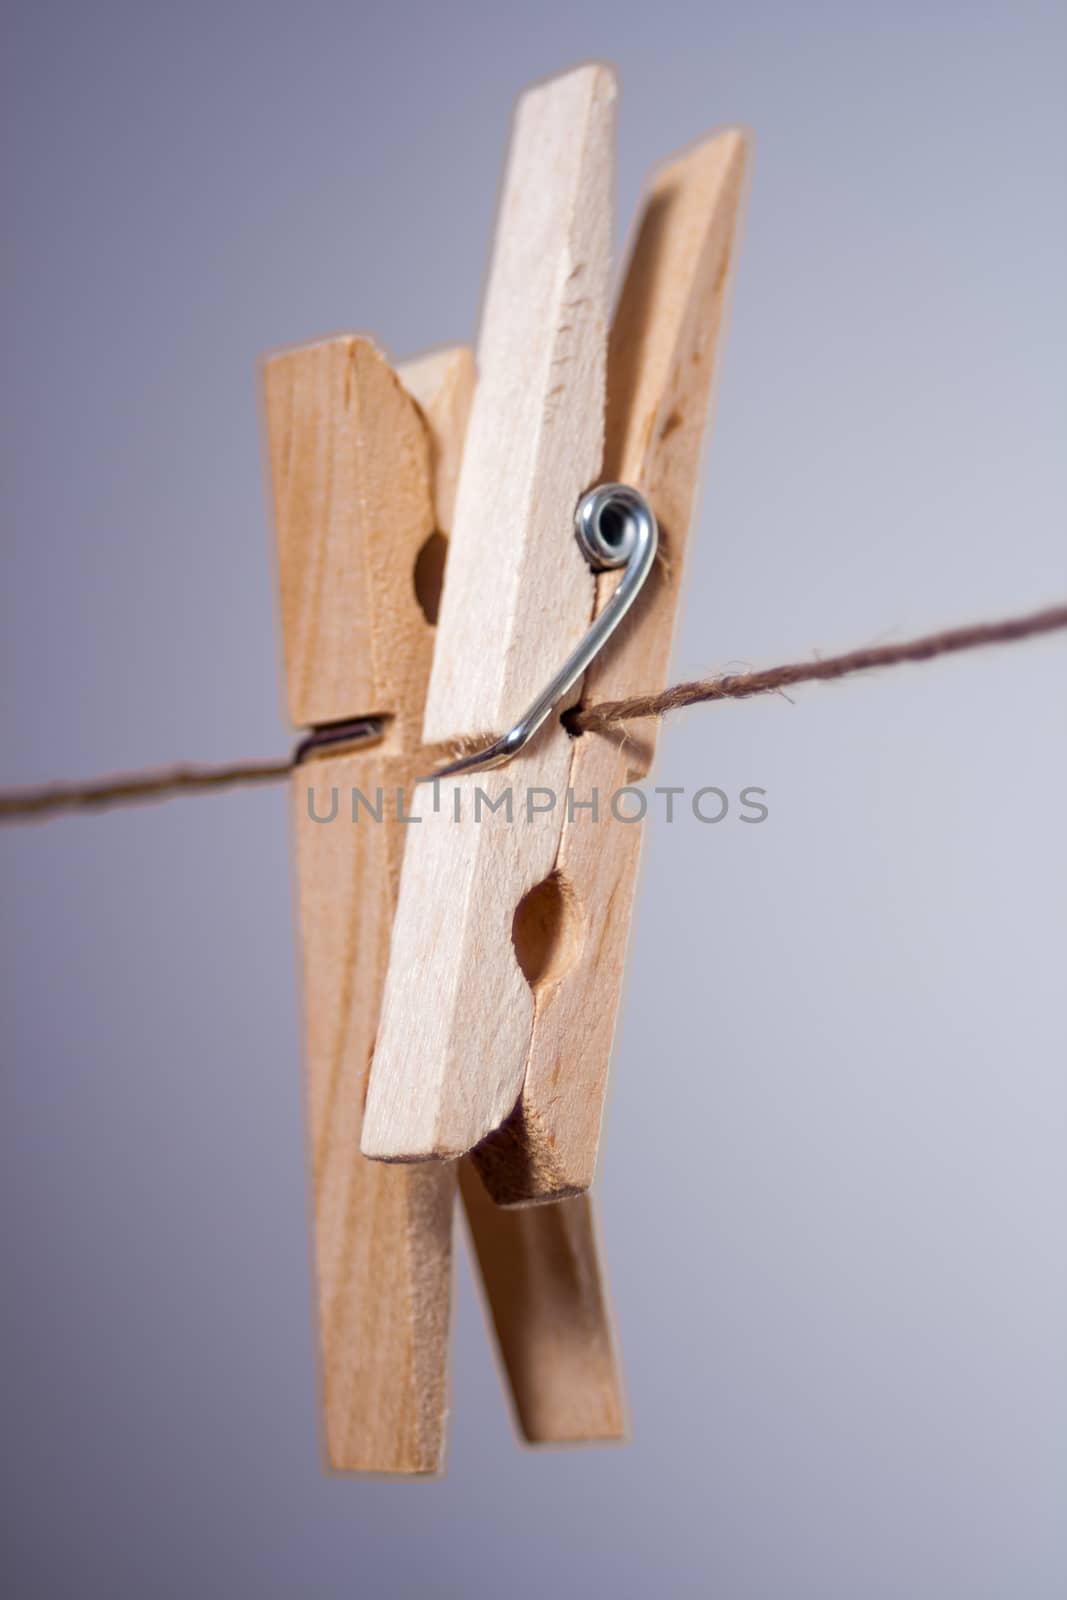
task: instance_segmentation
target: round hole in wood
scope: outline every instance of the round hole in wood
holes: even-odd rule
[[[582,916],[573,888],[559,872],[554,873],[530,890],[519,903],[513,919],[512,937],[518,963],[531,988],[536,990],[561,978],[572,965],[580,953],[583,934]]]
[[[416,599],[429,625],[437,625],[448,546],[447,538],[439,531],[432,532],[421,546],[415,561],[413,577]]]

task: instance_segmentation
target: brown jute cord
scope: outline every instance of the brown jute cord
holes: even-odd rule
[[[55,783],[40,787],[0,791],[0,823],[29,820],[75,810],[96,810],[230,787],[277,783],[287,777],[293,769],[292,756],[265,762],[241,762],[217,766],[177,765],[80,783]]]
[[[993,645],[1011,643],[1067,628],[1067,603],[1018,617],[946,630],[900,643],[858,649],[838,656],[679,684],[660,693],[572,709],[562,719],[572,734],[611,733],[632,720],[660,717],[681,707],[777,692],[805,682],[832,681],[867,671],[916,662]],[[96,810],[224,788],[281,782],[306,760],[327,749],[358,748],[377,741],[384,731],[382,719],[355,719],[341,728],[308,735],[290,756],[263,762],[246,761],[212,766],[172,766],[83,783],[57,783],[41,787],[0,791],[0,823],[32,820],[71,811]],[[425,757],[440,755],[442,747],[435,746]]]
[[[926,660],[986,646],[1014,642],[1067,627],[1067,604],[1018,617],[950,629],[898,644],[857,649],[843,655],[676,685],[658,694],[602,703],[565,714],[564,721],[574,732],[607,732],[621,723],[641,718],[660,717],[675,709],[727,699],[740,699],[781,690],[804,682],[829,681],[873,669]]]

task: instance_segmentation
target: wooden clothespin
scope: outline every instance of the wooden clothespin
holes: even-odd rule
[[[470,354],[451,350],[393,372],[368,340],[348,336],[278,353],[263,365],[291,719],[313,731],[294,781],[318,1312],[326,1454],[334,1468],[417,1473],[439,1468],[445,1440],[452,1209],[457,1172],[485,1293],[522,1432],[533,1441],[617,1437],[623,1429],[621,1389],[589,1196],[637,859],[639,830],[594,811],[587,789],[604,795],[648,770],[652,741],[571,739],[555,716],[506,769],[457,777],[447,812],[435,788],[412,792],[435,743],[481,742],[502,729],[593,624],[616,612],[632,573],[592,575],[568,530],[578,496],[607,473],[644,494],[660,517],[663,550],[634,611],[585,679],[598,695],[621,696],[663,681],[744,175],[745,143],[737,132],[722,133],[662,171],[647,198],[609,343],[607,335],[615,83],[608,69],[589,66],[528,92],[519,105],[485,310],[476,394]],[[439,627],[433,627],[443,546],[455,520]],[[506,793],[521,782],[525,815],[508,817]],[[511,1211],[493,1202],[554,1201]]]
[[[423,728],[425,742],[482,744],[510,727],[612,599],[618,574],[592,572],[571,530],[580,496],[603,479],[630,485],[649,501],[660,526],[660,556],[630,615],[586,674],[585,693],[594,700],[654,691],[664,684],[746,174],[747,141],[737,129],[720,132],[660,170],[647,193],[609,337],[615,82],[606,67],[589,65],[533,89],[518,104],[477,353],[479,374],[459,479],[454,529]],[[417,790],[418,826],[410,827],[362,1138],[364,1153],[385,1163],[472,1158],[501,1205],[545,1201],[587,1190],[593,1178],[642,832],[631,820],[633,800],[612,806],[613,796],[648,773],[656,735],[572,738],[554,713],[524,750],[499,769],[459,773]]]
[[[432,621],[474,379],[472,356],[465,349],[446,351],[393,371],[368,339],[339,337],[275,354],[262,364],[266,430],[271,470],[288,698],[293,723],[316,729],[316,747],[294,775],[292,795],[302,950],[308,1128],[325,1455],[334,1469],[415,1474],[439,1470],[446,1441],[454,1164],[386,1166],[363,1159],[359,1147],[367,1073],[374,1043],[405,837],[416,830],[400,821],[415,770],[434,636]],[[588,1197],[527,1214],[500,1212],[488,1198],[476,1173],[464,1162],[459,1180],[484,1290],[521,1429],[531,1442],[616,1438],[624,1428],[622,1392],[592,1209]],[[378,743],[355,749],[369,722],[378,730]]]

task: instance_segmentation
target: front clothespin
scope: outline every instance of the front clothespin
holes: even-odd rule
[[[660,524],[660,556],[630,615],[587,673],[586,694],[619,698],[663,685],[748,160],[744,135],[727,129],[661,170],[646,198],[608,344],[615,83],[608,68],[589,65],[532,90],[518,104],[479,343],[479,375],[458,489],[456,520],[423,730],[426,741],[486,747],[557,673],[616,594],[617,578],[593,573],[574,536],[574,517],[586,491],[606,478],[641,492]],[[363,1152],[385,1162],[453,1158],[469,1151],[499,1203],[541,1201],[586,1190],[593,1178],[642,832],[611,799],[649,771],[655,737],[570,736],[555,711],[519,755],[490,771],[460,771],[423,790],[405,859],[387,983],[363,1129]]]
[[[274,500],[284,644],[292,719],[315,727],[292,783],[303,957],[307,1100],[325,1451],[335,1470],[430,1473],[441,1465],[446,1437],[451,1234],[455,1168],[435,1164],[388,1168],[365,1160],[358,1149],[366,1075],[374,1042],[405,835],[405,800],[418,764],[418,732],[429,673],[441,572],[473,382],[473,360],[466,350],[443,351],[393,372],[368,339],[342,337],[276,354],[263,364],[263,387]],[[519,1425],[530,1441],[610,1439],[623,1432],[622,1391],[594,1219],[588,1197],[538,1212],[535,1224],[491,1206],[474,1171],[464,1171],[461,1191]],[[377,730],[377,744],[353,750],[369,727]]]

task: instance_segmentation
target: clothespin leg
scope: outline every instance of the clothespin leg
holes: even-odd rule
[[[528,1443],[606,1442],[626,1437],[627,1419],[621,1365],[607,1285],[594,1198],[589,1194],[533,1207],[505,1209],[491,1200],[470,1157],[459,1165],[460,1188],[472,1244],[481,1276],[485,1307],[495,1335],[518,1426]]]

